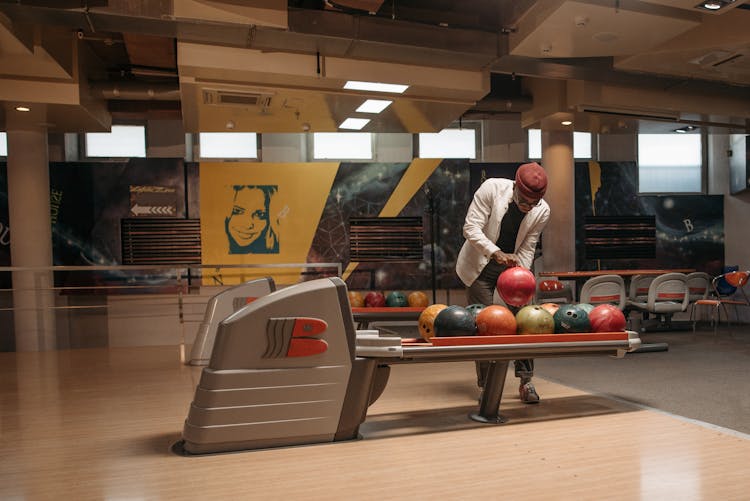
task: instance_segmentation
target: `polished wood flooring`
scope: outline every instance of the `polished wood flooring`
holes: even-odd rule
[[[511,420],[505,425],[482,425],[466,418],[477,407],[473,363],[396,365],[383,396],[370,409],[361,430],[363,440],[195,457],[176,456],[169,448],[178,440],[201,368],[182,365],[176,346],[0,354],[0,500],[266,499],[384,499],[655,500],[750,500],[750,439],[746,435],[708,426],[537,379],[542,402],[534,407],[521,404],[516,396],[517,380],[509,374],[500,411]]]

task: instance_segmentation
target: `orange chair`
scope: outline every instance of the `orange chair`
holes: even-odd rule
[[[739,322],[739,313],[736,308],[739,306],[750,306],[750,300],[747,295],[745,288],[750,278],[750,271],[734,271],[714,277],[711,283],[712,293],[710,297],[696,300],[691,311],[691,319],[694,331],[697,320],[694,316],[695,309],[700,306],[707,306],[711,308],[711,321],[715,334],[723,310],[727,323],[731,324],[727,306],[734,306],[735,317]]]

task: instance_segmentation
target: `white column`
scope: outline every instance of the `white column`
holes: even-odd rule
[[[50,216],[49,170],[47,140],[47,133],[43,118],[36,114],[21,118],[13,117],[20,112],[10,109],[5,111],[8,118],[7,142],[8,146],[7,170],[11,259],[12,267],[47,267],[53,264]],[[56,348],[54,305],[53,278],[52,271],[13,271],[12,278],[16,351],[35,351],[52,350]]]
[[[548,179],[548,187],[544,198],[549,204],[551,208],[551,219],[542,234],[543,255],[545,271],[575,271],[575,190],[574,175],[573,134],[572,130],[548,130],[542,129],[542,165],[547,173]]]

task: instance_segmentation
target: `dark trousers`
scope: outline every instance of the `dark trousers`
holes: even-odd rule
[[[498,264],[494,261],[491,261],[483,270],[478,278],[466,290],[467,304],[480,304],[489,305],[493,304],[493,296],[496,286],[497,279],[499,275],[506,267]],[[520,378],[522,383],[526,382],[533,377],[534,363],[534,359],[514,360],[515,376]],[[483,387],[488,365],[488,362],[476,362],[477,378],[477,382],[478,386]],[[508,305],[508,308],[515,314],[520,308]]]

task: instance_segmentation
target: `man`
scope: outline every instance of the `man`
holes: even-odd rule
[[[488,179],[477,189],[466,215],[463,234],[466,239],[457,258],[456,273],[466,286],[468,304],[492,304],[498,276],[508,267],[521,266],[531,269],[537,242],[550,217],[550,207],[542,198],[546,192],[547,178],[545,171],[538,163],[529,163],[519,166],[514,180],[495,178]],[[520,378],[519,394],[524,403],[538,403],[539,397],[531,380],[533,376],[533,360],[515,360],[515,375]],[[478,385],[483,388],[487,363],[477,363]],[[510,307],[515,314],[517,308]]]

